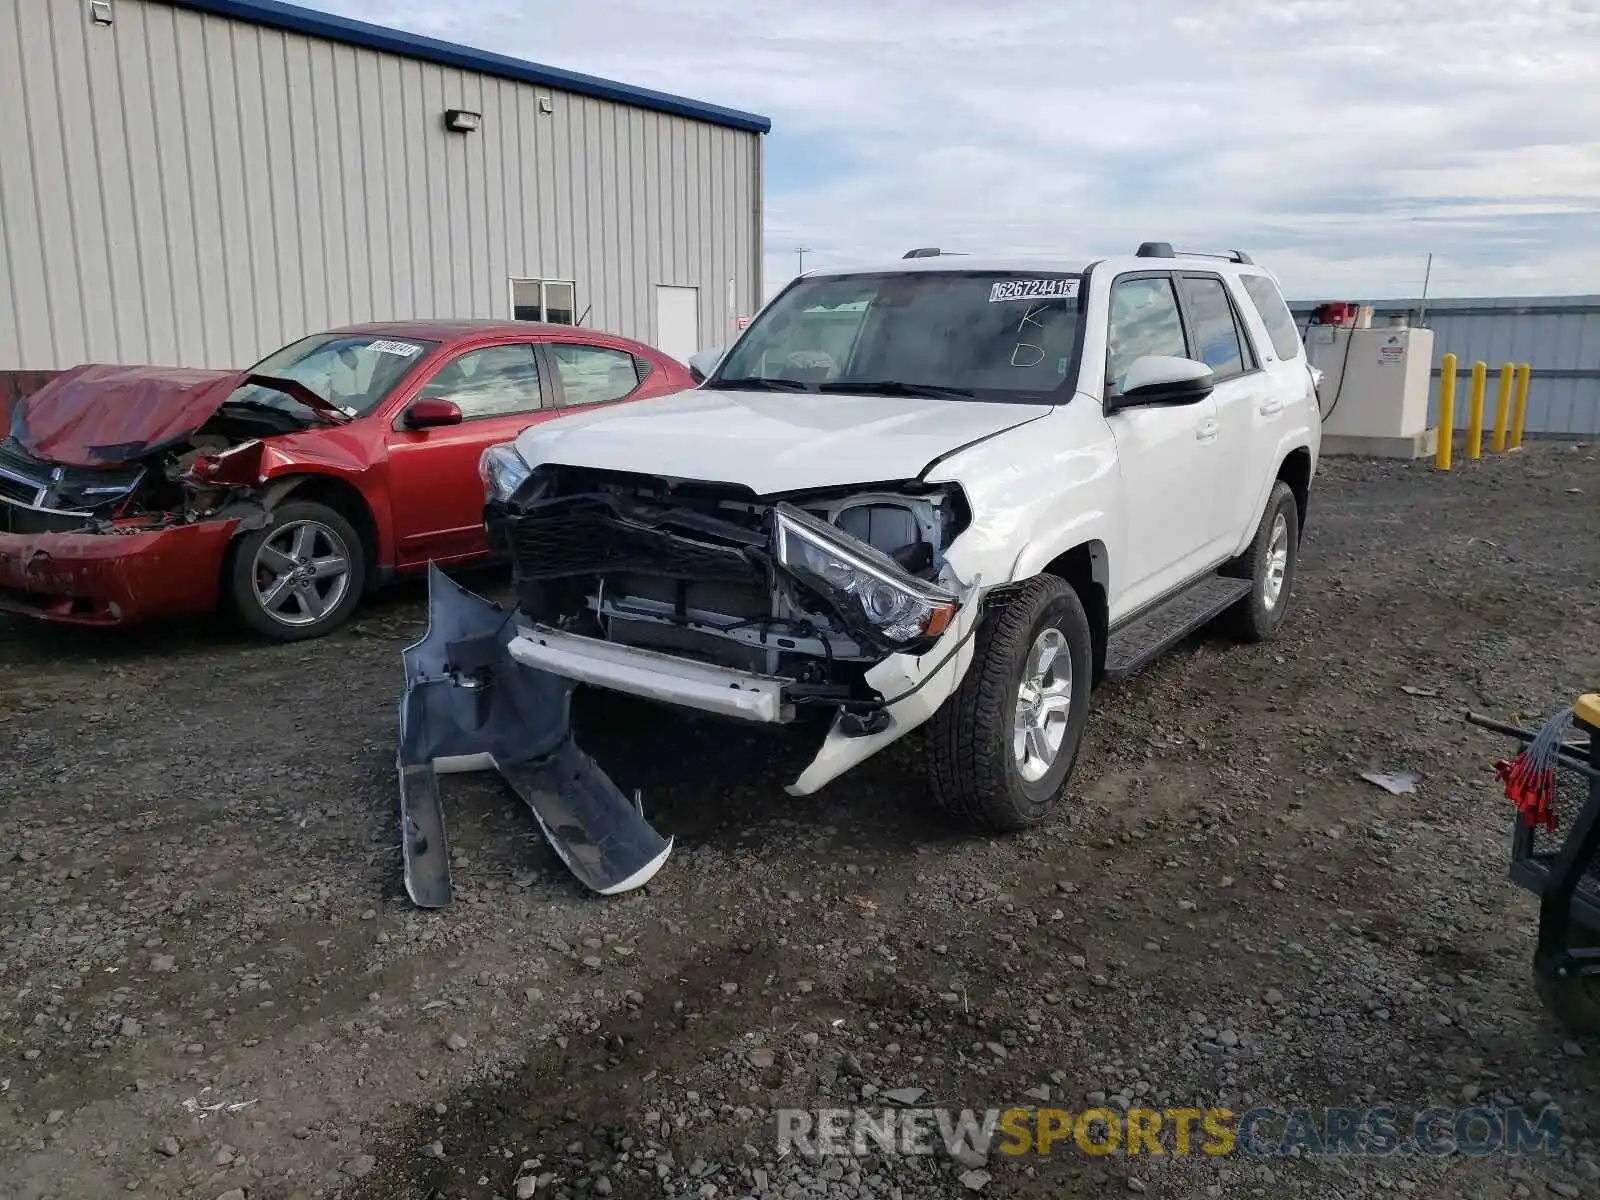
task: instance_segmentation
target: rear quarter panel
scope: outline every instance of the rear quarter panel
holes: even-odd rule
[[[1270,455],[1270,461],[1259,464],[1258,477],[1250,482],[1255,489],[1255,503],[1251,510],[1256,516],[1242,533],[1234,553],[1242,553],[1254,538],[1281,464],[1295,451],[1305,449],[1310,452],[1313,481],[1320,456],[1321,430],[1321,412],[1304,345],[1300,346],[1298,358],[1291,362],[1277,358],[1267,327],[1248,292],[1235,277],[1228,282],[1237,308],[1267,369],[1280,378],[1283,387],[1291,393],[1286,399],[1286,409],[1277,420],[1275,446]]]

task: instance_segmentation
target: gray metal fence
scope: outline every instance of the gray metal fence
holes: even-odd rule
[[[1439,371],[1438,359],[1449,352],[1457,356],[1456,428],[1467,426],[1470,376],[1474,361],[1484,361],[1489,373],[1485,422],[1492,429],[1500,368],[1507,361],[1532,365],[1525,429],[1528,435],[1600,436],[1600,295],[1430,300],[1423,314],[1420,300],[1371,301],[1374,325],[1384,324],[1392,314],[1408,314],[1413,324],[1425,324],[1435,332],[1435,356],[1429,414],[1430,423],[1436,421]],[[1316,306],[1315,301],[1290,304],[1302,326]]]

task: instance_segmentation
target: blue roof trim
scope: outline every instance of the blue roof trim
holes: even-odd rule
[[[449,66],[699,120],[731,128],[764,134],[770,132],[771,122],[767,117],[576,73],[313,10],[275,0],[165,0],[177,6],[296,33],[410,57]]]

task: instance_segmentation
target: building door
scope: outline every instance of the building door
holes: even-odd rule
[[[685,365],[700,348],[698,301],[698,289],[694,287],[658,285],[656,289],[656,348]]]

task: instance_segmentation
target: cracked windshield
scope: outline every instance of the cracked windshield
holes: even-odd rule
[[[908,392],[962,398],[1049,402],[1071,373],[1079,337],[1079,276],[1066,274],[1014,274],[982,272],[910,272],[801,281],[779,297],[732,351],[711,386],[877,393]]]
[[[279,350],[253,367],[252,373],[299,382],[352,417],[366,414],[375,408],[437,342],[417,339],[334,334],[310,337]],[[229,402],[296,412],[304,407],[295,398],[266,385],[250,383],[237,390]]]

